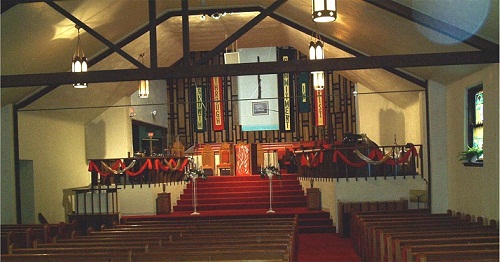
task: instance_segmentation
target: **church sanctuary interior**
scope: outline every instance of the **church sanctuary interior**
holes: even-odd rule
[[[499,257],[499,38],[499,0],[158,0],[1,0],[1,261],[227,261],[498,261]]]

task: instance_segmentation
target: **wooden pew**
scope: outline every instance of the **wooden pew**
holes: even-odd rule
[[[257,259],[267,261],[296,261],[297,243],[297,218],[268,221],[264,219],[258,221],[252,220],[237,221],[233,220],[226,220],[190,222],[183,223],[182,221],[161,226],[157,222],[147,226],[140,226],[118,227],[107,230],[89,232],[89,236],[76,236],[72,239],[57,239],[57,243],[38,244],[37,248],[23,249],[15,249],[14,254],[6,256],[6,261],[19,261],[32,258],[40,261],[65,260],[71,255],[71,259],[82,256],[81,251],[85,250],[89,253],[98,253],[112,261],[116,261],[112,254],[117,254],[118,259],[123,259],[123,254],[128,253],[128,261],[165,261],[165,257],[159,260],[158,257],[166,256],[170,260],[206,260],[207,258],[216,260]],[[35,253],[46,252],[46,257]],[[68,253],[67,257],[58,253]],[[34,254],[17,254],[19,253],[32,253]]]
[[[389,250],[391,247],[394,251],[395,245],[392,243],[397,239],[401,240],[410,239],[414,239],[420,237],[437,237],[435,238],[450,236],[458,237],[461,236],[491,236],[498,235],[498,230],[492,229],[486,229],[479,225],[472,225],[470,226],[458,228],[454,226],[449,227],[443,226],[431,227],[423,229],[418,228],[414,230],[408,229],[404,231],[385,230],[381,236],[379,240],[380,245],[379,250],[380,252],[378,258],[384,259],[388,259]]]
[[[382,212],[358,212],[353,214],[351,223],[353,235],[352,236],[355,247],[360,255],[364,260],[385,261],[401,261],[402,258],[399,246],[393,240],[398,238],[407,239],[414,239],[423,238],[430,239],[468,237],[473,238],[477,242],[481,237],[494,236],[498,236],[498,230],[494,227],[483,226],[480,222],[471,222],[470,215],[468,219],[461,219],[457,217],[451,217],[451,212],[444,214],[432,214],[424,212],[409,211],[393,212]]]
[[[498,253],[499,247],[499,242],[493,243],[476,243],[454,244],[430,245],[408,245],[403,248],[403,260],[401,261],[407,262],[411,262],[416,261],[416,254],[423,254],[429,252],[449,251],[472,250],[496,250]]]
[[[89,261],[98,262],[131,261],[138,262],[147,261],[151,262],[162,261],[235,261],[239,260],[254,261],[266,261],[270,262],[277,261],[288,261],[289,254],[284,250],[240,250],[236,252],[233,250],[213,250],[200,253],[197,251],[192,252],[188,251],[172,252],[128,253],[81,253],[59,254],[12,254],[2,255],[1,259],[5,262],[19,262],[32,261],[43,262],[66,261]]]
[[[451,236],[440,238],[426,238],[423,236],[422,238],[409,240],[394,240],[394,248],[395,254],[388,254],[389,261],[402,261],[403,258],[402,253],[402,247],[409,245],[417,245],[430,244],[435,245],[448,244],[471,243],[495,243],[499,242],[499,235],[493,236],[477,236],[457,237]]]
[[[499,261],[499,254],[498,250],[464,250],[458,251],[445,251],[427,252],[417,253],[415,261],[419,262],[436,261],[468,261],[495,262]]]

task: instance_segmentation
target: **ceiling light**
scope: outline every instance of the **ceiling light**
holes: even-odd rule
[[[323,44],[319,39],[316,41],[311,41],[309,45],[309,56],[310,60],[319,60],[324,58],[324,53]],[[324,72],[322,71],[313,71],[315,72],[311,72],[311,73],[313,77],[313,86],[315,90],[320,90],[324,89]]]
[[[337,16],[336,4],[336,0],[312,0],[312,17],[314,22],[331,22],[336,20]]]
[[[87,63],[87,59],[84,54],[83,49],[81,48],[79,32],[80,28],[77,24],[75,27],[76,28],[78,32],[77,45],[76,50],[73,56],[72,61],[72,72],[87,72],[88,65]],[[75,83],[72,85],[76,88],[87,88],[87,83]]]
[[[149,94],[149,81],[147,80],[140,80],[138,93],[140,98],[148,98]],[[143,53],[141,54],[140,55],[141,63],[144,64],[143,57],[144,57],[144,53]]]

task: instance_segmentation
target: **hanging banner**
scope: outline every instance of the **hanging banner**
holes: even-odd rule
[[[310,91],[309,90],[309,77],[310,73],[308,72],[300,72],[298,76],[298,82],[297,89],[299,108],[299,113],[309,113],[311,110],[310,106],[311,100],[310,102],[311,99],[309,95]]]
[[[320,90],[314,90],[315,106],[315,118],[316,126],[324,126],[325,124],[325,104],[324,89]]]
[[[223,97],[223,90],[222,77],[211,77],[211,86],[212,108],[212,125],[214,131],[220,131],[224,130],[224,122]]]
[[[206,132],[206,107],[204,103],[206,102],[205,89],[206,89],[204,85],[199,86],[197,85],[192,85],[193,92],[191,92],[192,96],[192,108],[194,123],[194,132]]]
[[[278,76],[279,115],[279,124],[281,132],[292,132],[294,129],[294,106],[293,99],[294,95],[293,80],[293,73],[283,73]],[[285,62],[295,60],[295,49],[278,49],[278,60]]]

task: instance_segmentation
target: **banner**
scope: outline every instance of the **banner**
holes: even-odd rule
[[[314,90],[315,106],[315,118],[316,126],[324,126],[326,121],[325,116],[325,104],[324,89],[320,90]]]
[[[193,89],[192,96],[192,108],[194,123],[194,132],[206,132],[206,108],[205,104],[206,100],[205,91],[206,89],[204,85],[199,86],[197,85],[192,85],[192,91]]]
[[[293,101],[294,93],[294,87],[293,74],[289,73],[283,73],[278,76],[279,115],[279,121],[280,131],[285,132],[294,132],[294,105]],[[278,60],[285,62],[295,60],[295,49],[278,49]]]
[[[212,109],[212,122],[213,130],[220,131],[224,130],[224,118],[223,95],[223,90],[222,77],[211,77],[211,87]]]
[[[299,113],[309,113],[311,110],[310,106],[311,100],[310,102],[311,99],[309,95],[310,91],[309,90],[309,72],[301,72],[298,76],[298,82],[297,89],[299,108]]]

